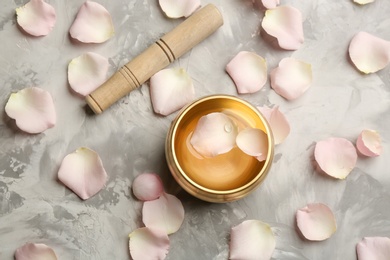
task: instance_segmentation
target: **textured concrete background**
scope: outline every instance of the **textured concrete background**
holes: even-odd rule
[[[181,21],[165,18],[156,0],[98,0],[112,15],[116,31],[115,37],[103,44],[75,44],[70,41],[68,31],[83,1],[48,1],[57,10],[57,22],[53,31],[46,37],[34,38],[21,33],[16,24],[15,9],[27,0],[9,0],[0,3],[0,97],[2,118],[0,125],[0,259],[11,259],[16,248],[27,242],[41,242],[53,247],[60,259],[129,259],[128,246],[128,234],[141,225],[141,203],[134,199],[129,188],[134,177],[145,171],[157,172],[162,178],[167,191],[178,196],[183,202],[186,212],[184,223],[178,232],[170,236],[171,248],[167,259],[228,259],[229,229],[247,219],[258,219],[270,224],[276,235],[277,243],[272,259],[356,259],[355,246],[364,236],[390,236],[390,174],[388,164],[390,153],[390,67],[371,75],[362,75],[350,63],[347,52],[350,40],[358,31],[365,31],[390,41],[390,1],[380,0],[366,6],[355,5],[351,0],[334,1],[318,0],[281,1],[301,10],[304,20],[305,43],[298,51],[287,51],[277,48],[275,40],[265,35],[260,26],[264,12],[249,0],[228,0],[202,1],[203,5],[213,1],[220,9],[225,19],[225,25],[215,34],[170,66],[185,68],[194,80],[197,97],[213,94],[237,94],[234,84],[224,70],[226,63],[241,50],[254,51],[267,59],[269,69],[273,69],[283,57],[294,57],[312,64],[314,79],[312,86],[304,96],[293,102],[286,101],[270,89],[269,83],[258,93],[239,96],[255,105],[279,105],[290,122],[292,130],[286,141],[277,147],[273,166],[264,183],[253,193],[240,201],[224,204],[212,204],[200,201],[186,194],[175,182],[168,171],[164,155],[164,139],[174,114],[164,118],[153,113],[147,84],[130,94],[101,115],[93,116],[86,114],[83,100],[71,92],[67,83],[67,66],[71,59],[88,51],[93,51],[109,58],[112,73]],[[378,130],[383,139],[384,151],[380,157],[368,159],[359,157],[357,165],[346,180],[335,180],[317,173],[313,165],[313,151],[315,142],[332,136],[345,137],[354,143],[361,130],[367,128]],[[54,98],[58,119],[56,127],[37,135],[27,135],[16,129],[13,121],[4,114],[4,107],[11,92],[35,85],[49,91]],[[109,177],[106,187],[94,197],[84,202],[57,180],[57,172],[62,159],[80,146],[88,146],[100,154]],[[321,202],[330,206],[337,219],[338,231],[329,239],[322,242],[308,242],[301,238],[296,229],[295,210],[312,202]]]

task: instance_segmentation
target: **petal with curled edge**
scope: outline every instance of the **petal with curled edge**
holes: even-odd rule
[[[44,244],[34,243],[27,243],[21,247],[16,250],[15,255],[15,260],[43,260],[41,259],[50,260],[57,260],[57,257],[53,249],[48,246]]]
[[[15,119],[17,126],[22,130],[28,133],[35,134],[40,133],[52,127],[56,124],[56,113],[53,101],[50,93],[45,90],[35,87],[23,89],[15,93],[12,93],[5,107],[5,111],[10,118]]]
[[[364,5],[370,3],[372,3],[376,0],[353,0],[354,2],[360,4],[360,5]]]
[[[246,128],[238,133],[236,140],[237,146],[245,153],[251,156],[255,156],[259,161],[263,161],[267,158],[268,150],[268,139],[266,133],[260,129],[252,128]]]
[[[231,229],[230,244],[230,254],[229,259],[234,260],[249,259],[266,260],[271,259],[273,253],[276,245],[275,237],[269,225],[258,220],[247,220],[236,226]]]
[[[297,9],[293,7],[289,6],[279,6],[272,9],[268,9],[265,13],[262,23],[262,28],[270,35],[276,38],[278,42],[280,47],[287,50],[296,50],[303,44],[304,40],[303,25],[302,16],[301,12]]]
[[[262,0],[262,3],[265,8],[270,9],[276,8],[280,3],[280,0]]]
[[[275,145],[282,143],[289,134],[290,132],[290,126],[284,114],[280,111],[278,106],[272,107],[274,108],[270,108],[263,106],[265,107],[257,107],[260,112],[264,115],[270,126],[273,134],[274,140]]]
[[[372,130],[366,129],[361,132],[357,140],[356,145],[359,152],[364,155],[370,157],[374,157],[379,156],[382,152],[382,148],[381,137],[380,137],[379,133],[374,130]]]
[[[103,164],[98,154],[94,151],[85,147],[81,147],[74,152],[66,156],[62,162],[58,174],[58,178],[61,182],[75,193],[82,199],[85,200],[93,196],[103,188],[107,179],[107,174],[103,166]]]
[[[390,259],[390,238],[386,237],[364,237],[362,241],[361,241],[357,244],[356,248],[358,259],[359,260],[386,260]]]
[[[16,11],[17,18],[17,22],[22,29],[27,33],[33,36],[44,36],[50,33],[54,27],[56,20],[56,13],[54,7],[47,3],[42,0],[31,0],[23,6],[17,8]]]
[[[142,220],[146,227],[163,230],[166,234],[170,234],[174,233],[178,231],[183,222],[185,213],[184,208],[180,200],[174,196],[166,193],[163,193],[158,199],[144,202],[142,213]]]
[[[72,38],[80,42],[87,43],[101,43],[106,41],[111,38],[114,34],[114,28],[111,16],[107,9],[98,3],[90,1],[86,1],[81,7],[78,12],[77,16],[72,25],[69,32]]]
[[[265,59],[253,52],[241,51],[227,64],[226,69],[227,72],[233,80],[237,88],[238,93],[242,94],[249,93],[253,93],[259,91],[265,84],[267,80],[267,65]]]
[[[182,68],[170,68],[159,71],[151,77],[150,82],[150,91],[151,99],[154,111],[159,114],[166,116],[178,110],[188,103],[192,101],[195,97],[195,92],[192,80],[186,71]]]
[[[236,138],[238,131],[237,127],[235,123],[230,117],[223,113],[218,112],[214,112],[201,117],[198,122],[192,135],[190,141],[190,143],[197,152],[202,155],[206,157],[212,157],[229,152],[236,144]]]
[[[357,161],[357,153],[355,148],[351,142],[343,138],[334,138],[332,137],[327,139],[317,142],[315,149],[315,159],[322,171],[331,176],[338,179],[345,179],[355,166]]]
[[[332,234],[336,232],[336,221],[333,213],[330,208],[326,205],[321,203],[312,203],[298,210],[296,214],[297,225],[303,236],[307,239],[313,241],[322,241],[327,239],[332,236]]]
[[[161,195],[164,191],[163,184],[160,177],[157,174],[153,173],[142,173],[135,178],[132,184],[132,189],[134,196],[138,199],[142,201],[147,201],[154,200],[160,197]]]
[[[312,81],[312,70],[311,65],[302,61],[292,58],[285,58],[280,61],[279,66],[272,71],[270,75],[271,81],[271,86],[274,90],[277,93],[283,97],[288,100],[292,100],[297,98],[304,94],[309,88]]]
[[[201,4],[200,0],[188,0],[182,1],[184,0],[159,0],[159,4],[161,8],[166,15],[167,17],[174,18],[187,17],[189,16],[196,10],[201,6]]]
[[[372,35],[366,32],[358,32],[352,39],[349,46],[349,54],[352,61],[358,70],[366,74],[374,73],[386,67],[390,62],[390,42],[382,39],[378,37]]]
[[[170,243],[169,238],[165,231],[158,229],[145,227],[134,230],[129,236],[129,248],[131,256],[133,260],[160,260],[165,259],[169,251]]]
[[[107,73],[109,65],[108,59],[96,53],[89,52],[71,60],[68,66],[68,79],[70,86],[75,92],[80,94],[84,96],[88,95],[105,82]]]

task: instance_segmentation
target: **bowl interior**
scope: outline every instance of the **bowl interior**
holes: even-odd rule
[[[210,192],[231,192],[238,189],[243,189],[252,184],[262,177],[264,165],[269,163],[270,159],[272,140],[270,131],[268,125],[264,123],[264,118],[254,107],[246,102],[234,97],[226,96],[211,96],[198,101],[185,108],[179,116],[177,120],[176,128],[173,135],[173,153],[176,158],[180,172],[190,183],[200,189]],[[222,112],[237,120],[246,126],[261,129],[268,135],[269,155],[266,161],[260,162],[255,158],[244,153],[237,147],[233,148],[230,152],[211,158],[205,158],[196,153],[190,143],[190,138],[200,118],[212,112]]]

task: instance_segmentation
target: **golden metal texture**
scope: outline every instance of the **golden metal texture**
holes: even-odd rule
[[[175,179],[187,192],[200,199],[211,202],[227,202],[237,200],[247,195],[257,187],[265,178],[271,166],[274,154],[274,144],[271,130],[263,115],[253,106],[247,102],[234,96],[222,95],[208,96],[194,102],[182,109],[172,123],[167,136],[166,143],[166,157],[170,171]],[[258,128],[262,130],[267,134],[268,140],[268,152],[267,159],[261,162],[252,156],[246,155],[237,147],[233,148],[230,152],[211,158],[203,158],[195,155],[191,150],[191,146],[189,142],[190,137],[199,119],[203,116],[215,112],[223,112],[236,118],[248,127]]]

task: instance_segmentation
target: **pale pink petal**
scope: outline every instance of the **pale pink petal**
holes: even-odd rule
[[[134,179],[134,180],[132,184],[132,189],[134,196],[138,199],[142,201],[147,201],[154,200],[160,197],[164,190],[163,188],[163,184],[160,178],[157,174],[151,173],[144,173],[139,175]]]
[[[33,134],[40,133],[55,126],[56,120],[56,114],[54,104],[51,95],[46,91],[42,89],[34,87],[26,88],[15,93],[12,93],[5,107],[5,111],[9,117],[15,120],[18,127],[25,132]]]
[[[304,237],[309,240],[316,241],[320,241],[328,239],[337,229],[336,225],[336,221],[333,213],[329,207],[321,203],[312,203],[314,204],[309,204],[303,208],[299,209],[296,214],[297,224],[299,229]]]
[[[16,250],[15,255],[15,260],[55,260],[58,258],[57,257],[53,249],[44,244],[32,243],[28,243],[21,247]]]
[[[246,128],[238,133],[236,140],[237,146],[245,153],[249,155],[254,156],[260,161],[264,161],[267,157],[268,151],[268,139],[266,133],[260,129],[250,128]]]
[[[180,0],[159,0],[159,3],[161,8],[166,15],[171,18],[175,18],[186,17],[190,16],[193,12],[201,6],[201,4],[200,0],[184,0],[186,1]]]
[[[224,114],[219,112],[214,112],[201,117],[199,120],[190,140],[191,144],[196,151],[202,155],[208,157],[213,157],[225,153],[229,152],[235,145],[236,141],[236,137],[238,132],[237,126],[231,118]]]
[[[355,148],[351,142],[343,138],[329,138],[322,141],[317,142],[315,149],[315,159],[322,171],[331,176],[335,178],[341,179],[345,179],[355,166],[357,161],[357,153]]]
[[[297,60],[293,58],[285,58],[280,61],[279,66],[272,71],[270,75],[271,81],[271,86],[275,91],[277,93],[288,100],[292,100],[297,98],[304,94],[309,88],[312,81],[312,72],[311,65],[302,61]]]
[[[278,106],[276,106],[272,108],[264,107],[257,107],[262,114],[264,115],[270,126],[273,134],[274,140],[275,145],[282,143],[289,134],[290,132],[290,126],[284,114],[280,111]]]
[[[129,248],[131,256],[133,260],[160,260],[165,259],[169,251],[170,242],[168,236],[166,232],[162,230],[144,227],[134,230],[129,236]]]
[[[358,32],[353,38],[350,43],[349,48],[349,54],[352,61],[359,71],[367,74],[376,72],[386,67],[390,62],[390,42],[377,37],[365,32]]]
[[[68,79],[70,86],[75,92],[85,96],[89,94],[105,82],[107,73],[109,66],[108,59],[96,53],[89,52],[71,60],[68,66]]]
[[[185,213],[184,208],[180,200],[174,196],[166,193],[163,193],[158,199],[151,201],[146,201],[143,206],[142,213],[142,220],[146,227],[163,230],[168,234],[175,233],[180,227],[183,222]]]
[[[171,68],[162,70],[153,75],[150,80],[150,91],[151,99],[154,111],[159,114],[164,115],[168,115],[178,110],[191,101],[195,98],[195,92],[192,80],[191,78],[185,70],[181,68]]]
[[[275,8],[280,4],[280,0],[261,0],[264,7],[268,9],[272,9]]]
[[[226,69],[227,72],[233,80],[237,88],[238,93],[242,94],[247,93],[253,93],[259,91],[265,84],[267,80],[267,65],[265,59],[253,52],[241,51],[227,64]]]
[[[381,138],[378,132],[377,132],[373,130],[368,130],[368,129],[362,131],[359,136],[356,144],[358,151],[362,154],[366,156],[373,157],[378,156],[382,153],[382,149]]]
[[[358,260],[389,260],[390,258],[390,238],[386,237],[365,237],[362,241],[358,243],[356,248],[357,252]]]
[[[44,36],[50,33],[55,25],[56,19],[56,14],[55,9],[51,5],[47,3],[42,0],[30,0],[26,5],[16,8],[17,22],[22,29],[27,33],[34,36]]]
[[[103,6],[98,3],[90,1],[86,1],[81,7],[74,22],[73,23],[69,31],[72,38],[85,43],[101,43],[106,41],[111,38],[114,34],[114,28],[111,16],[109,12]]]
[[[107,174],[104,168],[101,160],[98,154],[94,151],[85,147],[81,147],[73,153],[67,155],[63,160],[58,173],[59,180],[80,197],[85,200],[91,197],[100,191],[105,185],[107,178]]]
[[[269,225],[260,221],[256,220],[247,220],[236,226],[231,229],[230,244],[230,255],[229,259],[234,260],[250,259],[263,260],[267,260],[271,259],[274,250],[276,245],[275,237]]]
[[[354,2],[359,4],[362,5],[363,5],[374,2],[376,0],[353,0]]]
[[[267,10],[263,19],[262,24],[262,28],[270,35],[277,38],[280,47],[287,50],[296,50],[303,44],[304,40],[302,15],[299,10],[290,6],[279,6],[272,9]]]

